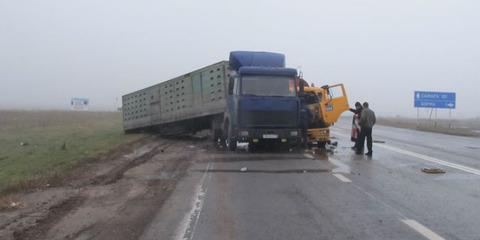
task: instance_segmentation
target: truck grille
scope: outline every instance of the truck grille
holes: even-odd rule
[[[280,128],[286,127],[290,127],[297,128],[297,116],[295,112],[285,111],[245,111],[240,113],[240,127],[264,127],[273,128],[282,127]]]

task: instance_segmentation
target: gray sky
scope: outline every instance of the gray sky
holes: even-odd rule
[[[241,1],[217,0],[191,1],[167,0],[157,1],[83,0],[79,1],[53,0],[0,0],[0,108],[23,108],[60,109],[69,108],[70,97],[88,97],[95,110],[113,109],[116,98],[124,94],[171,78],[221,60],[226,60],[231,50],[277,51],[286,54],[288,66],[295,68],[301,66],[305,79],[318,85],[338,83],[346,84],[351,103],[357,100],[370,102],[379,115],[392,115],[415,116],[413,105],[413,90],[457,91],[457,110],[453,111],[456,117],[480,117],[480,108],[476,107],[480,99],[480,23],[480,1],[405,0],[401,1],[311,1],[245,0]]]

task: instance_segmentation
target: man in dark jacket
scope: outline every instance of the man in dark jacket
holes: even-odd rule
[[[368,152],[365,154],[371,157],[372,153],[372,146],[373,142],[372,137],[372,129],[376,122],[376,117],[374,112],[370,109],[369,110],[369,106],[368,102],[364,102],[363,105],[363,109],[361,113],[360,120],[359,124],[361,128],[359,143],[359,145],[357,148],[357,154],[361,154],[363,151],[364,146],[365,138],[367,138],[367,146]]]

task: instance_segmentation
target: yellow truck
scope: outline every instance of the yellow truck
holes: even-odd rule
[[[333,125],[339,118],[343,112],[349,110],[348,98],[343,84],[327,85],[320,87],[310,86],[304,80],[300,80],[300,95],[302,99],[302,104],[309,112],[307,136],[306,135],[307,146],[317,145],[319,147],[324,147],[326,143],[330,143],[330,134],[329,127]]]

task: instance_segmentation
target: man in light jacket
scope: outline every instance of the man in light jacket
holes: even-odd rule
[[[370,109],[369,110],[369,106],[368,102],[364,102],[363,105],[363,109],[361,113],[359,124],[361,128],[359,143],[359,145],[357,148],[357,154],[362,154],[364,146],[365,138],[367,138],[367,145],[368,153],[367,151],[366,155],[371,156],[372,154],[372,129],[376,122],[376,117],[374,112]]]

